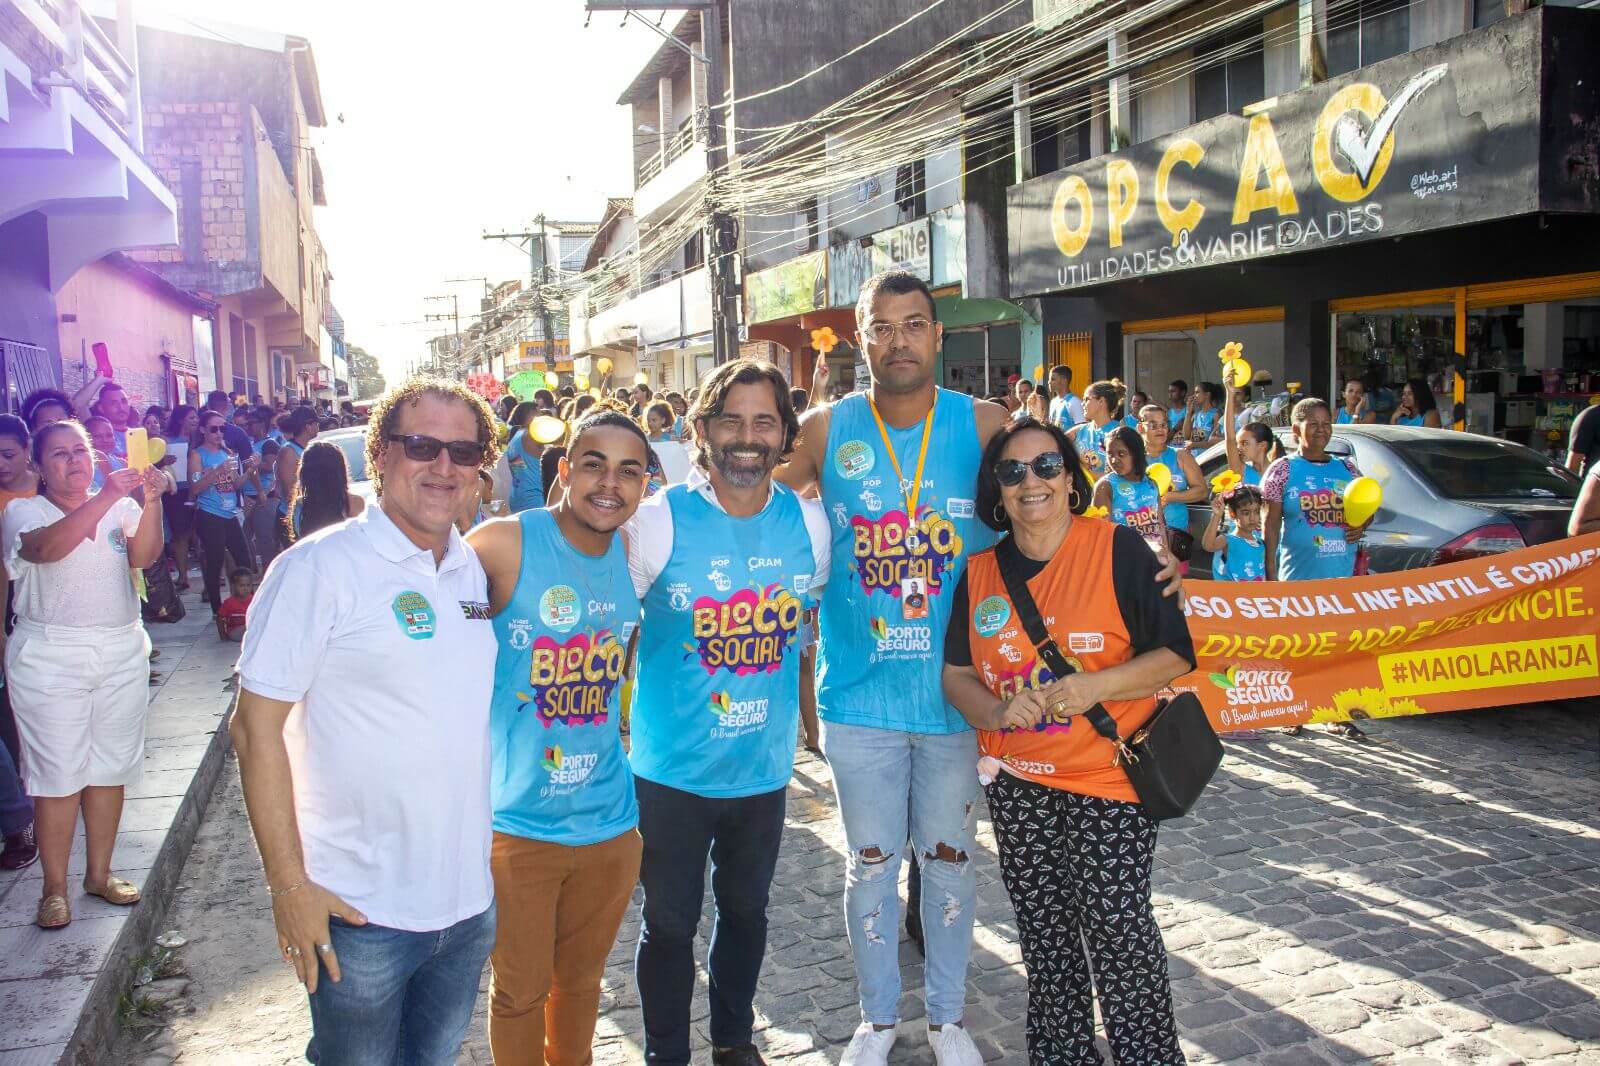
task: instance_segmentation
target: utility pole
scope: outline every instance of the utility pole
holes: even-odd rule
[[[550,282],[549,273],[546,217],[542,212],[535,220],[538,226],[538,232],[500,233],[485,233],[481,236],[486,240],[495,239],[520,242],[527,241],[530,260],[530,283],[533,288],[536,312],[539,316],[544,343],[543,351],[546,368],[554,367],[555,361],[555,338],[550,309],[545,298],[545,286]]]
[[[453,344],[454,358],[458,362],[461,356],[458,297],[454,294],[429,296],[423,299],[428,300],[451,300],[452,310],[449,314],[425,314],[425,321],[444,320],[452,320],[454,340]],[[451,374],[459,372],[459,366],[451,366]]]
[[[631,17],[688,53],[693,61],[707,64],[707,115],[706,137],[708,218],[705,242],[712,300],[714,362],[719,365],[736,358],[739,350],[739,280],[736,275],[738,235],[735,219],[718,205],[718,184],[725,180],[730,148],[731,105],[719,116],[728,82],[723,53],[723,0],[677,0],[673,2],[652,2],[648,0],[587,0],[586,12],[622,11],[625,24]],[[697,52],[636,13],[638,9],[695,11],[701,13],[702,53]]]

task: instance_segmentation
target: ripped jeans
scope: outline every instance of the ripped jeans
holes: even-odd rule
[[[976,899],[974,806],[978,793],[976,733],[969,731],[947,735],[917,734],[824,721],[822,745],[832,771],[849,852],[844,897],[847,930],[855,961],[863,1020],[880,1026],[898,1022],[901,987],[898,944],[900,924],[899,873],[908,836],[922,861],[923,893],[921,912],[926,946],[925,994],[927,1022],[940,1026],[963,1019],[966,975],[972,940]]]

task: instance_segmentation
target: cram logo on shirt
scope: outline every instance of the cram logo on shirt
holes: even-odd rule
[[[548,636],[541,636],[533,644],[530,655],[530,682],[534,694],[517,693],[523,704],[519,711],[531,706],[546,729],[557,724],[576,726],[592,723],[598,725],[608,722],[610,697],[622,678],[625,655],[624,645],[607,629],[594,634],[579,633],[560,643]]]
[[[801,601],[778,582],[765,587],[753,586],[734,593],[725,600],[703,595],[694,602],[692,617],[694,644],[685,643],[686,658],[697,654],[708,674],[715,674],[719,668],[741,675],[778,671],[788,648],[795,644],[803,612]]]
[[[904,580],[911,577],[924,578],[930,595],[941,591],[944,574],[953,569],[964,544],[953,523],[933,509],[924,510],[917,523],[918,541],[914,550],[906,546],[906,512],[896,509],[875,520],[859,515],[852,517],[854,560],[852,566],[866,592],[882,591],[899,598]]]

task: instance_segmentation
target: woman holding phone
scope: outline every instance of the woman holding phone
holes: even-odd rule
[[[194,532],[202,546],[205,599],[215,612],[220,609],[224,551],[231,555],[236,567],[253,569],[240,522],[239,483],[254,471],[256,460],[253,455],[242,466],[238,457],[224,446],[222,433],[225,420],[221,414],[208,410],[200,418],[200,433],[189,452],[189,493],[195,505]]]

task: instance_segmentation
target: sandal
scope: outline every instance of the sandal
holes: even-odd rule
[[[64,927],[71,922],[71,913],[67,898],[61,895],[47,895],[40,899],[34,924],[41,929],[54,929]]]
[[[84,889],[86,894],[98,897],[111,904],[119,906],[129,906],[138,902],[141,897],[140,890],[130,882],[114,876],[108,876],[105,886],[99,891],[92,889],[85,882]]]

